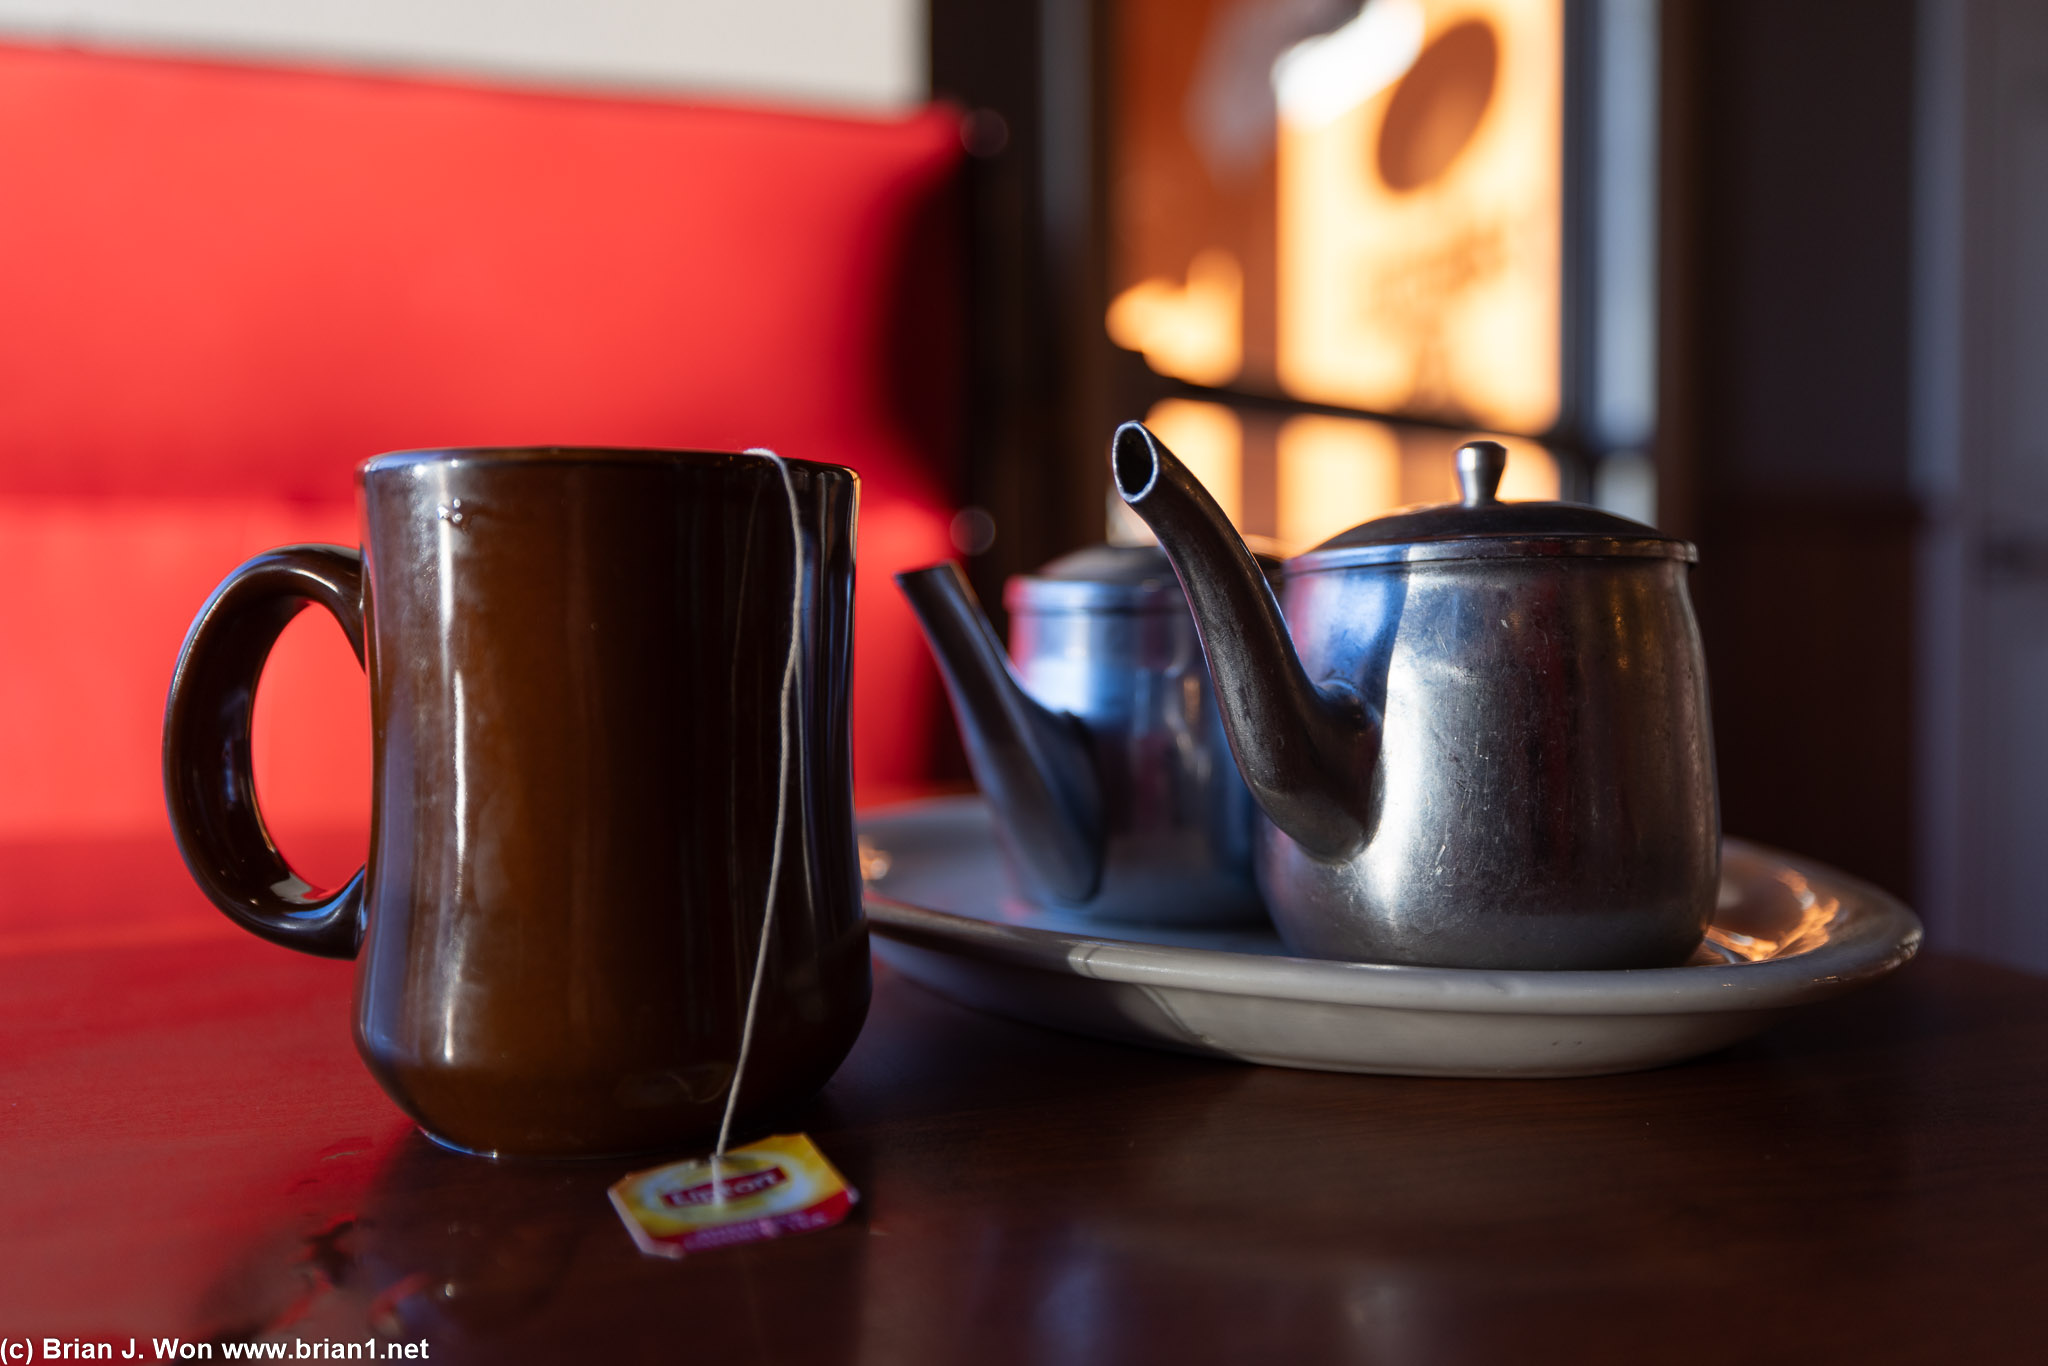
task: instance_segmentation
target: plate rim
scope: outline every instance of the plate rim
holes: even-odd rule
[[[1068,930],[1004,924],[923,906],[862,884],[872,929],[892,941],[1104,982],[1335,1005],[1496,1014],[1675,1015],[1771,1010],[1821,998],[1886,975],[1914,957],[1925,932],[1917,916],[1896,897],[1824,864],[1744,840],[1723,837],[1724,851],[1738,852],[1803,876],[1814,889],[1838,897],[1859,919],[1848,932],[1811,951],[1776,960],[1644,969],[1543,971],[1451,968],[1298,958],[1097,937]],[[860,812],[855,823],[862,836],[904,819],[987,809],[980,795],[934,796]]]

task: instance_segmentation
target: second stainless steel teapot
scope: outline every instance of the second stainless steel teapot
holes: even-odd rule
[[[1012,617],[1008,657],[957,566],[948,563],[896,575],[942,670],[975,777],[996,818],[996,836],[1020,891],[1032,902],[1107,920],[1175,925],[1217,925],[1264,919],[1251,868],[1256,809],[1230,758],[1193,622],[1167,557],[1155,546],[1099,546],[1075,552],[1007,584],[1004,601]]]
[[[1318,957],[1482,968],[1601,969],[1677,965],[1701,942],[1718,890],[1719,825],[1703,657],[1684,577],[1694,548],[1638,523],[1572,503],[1500,503],[1495,496],[1507,454],[1497,443],[1471,442],[1457,456],[1462,502],[1378,518],[1287,562],[1283,607],[1215,501],[1148,429],[1132,422],[1118,429],[1110,453],[1117,493],[1151,526],[1174,566],[1198,626],[1231,750],[1267,821],[1259,851],[1259,883],[1276,924],[1294,951]]]

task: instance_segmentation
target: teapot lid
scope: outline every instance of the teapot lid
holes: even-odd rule
[[[1157,544],[1123,545],[1106,543],[1086,547],[1055,559],[1033,573],[1011,578],[1005,586],[1004,605],[1012,612],[1107,611],[1187,611],[1183,591],[1168,556]],[[1254,549],[1254,556],[1271,581],[1278,581],[1282,563],[1279,557]]]
[[[1413,508],[1368,521],[1335,536],[1288,562],[1289,574],[1371,564],[1456,559],[1579,556],[1697,559],[1694,546],[1642,523],[1594,507],[1566,502],[1502,502],[1496,497],[1508,451],[1496,441],[1475,441],[1460,447],[1456,455],[1461,501]]]

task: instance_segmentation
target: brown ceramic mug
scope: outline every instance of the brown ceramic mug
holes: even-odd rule
[[[792,509],[776,463],[758,455],[587,449],[410,451],[371,459],[358,472],[364,550],[295,545],[239,567],[203,606],[186,640],[168,697],[163,760],[170,818],[191,874],[225,914],[260,936],[316,955],[357,957],[355,1042],[382,1087],[435,1139],[474,1152],[541,1155],[620,1154],[674,1148],[715,1130],[731,1086],[769,885],[780,780],[788,816],[757,1024],[739,1098],[738,1127],[808,1096],[844,1058],[863,1022],[871,987],[851,803],[848,710],[856,477],[843,467],[787,461],[804,540],[800,611],[792,624]],[[249,723],[262,664],[285,623],[311,603],[336,616],[370,674],[374,741],[373,827],[366,866],[338,892],[311,889],[280,856],[254,800]],[[793,624],[800,634],[786,757],[782,750],[781,691]]]

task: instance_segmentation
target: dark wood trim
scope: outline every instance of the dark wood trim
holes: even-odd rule
[[[1594,398],[1598,243],[1596,201],[1600,188],[1591,144],[1598,107],[1596,46],[1600,37],[1599,8],[1589,0],[1564,0],[1564,52],[1561,171],[1559,411],[1550,444],[1570,457],[1560,461],[1564,497],[1583,501],[1592,495],[1588,414]]]
[[[1698,540],[1701,472],[1696,289],[1700,187],[1699,70],[1701,0],[1662,0],[1660,19],[1658,242],[1659,263],[1657,425],[1653,449],[1660,528],[1687,539]]]
[[[967,173],[970,340],[963,503],[984,509],[994,520],[996,538],[984,552],[965,557],[968,574],[1000,627],[1002,583],[1079,544],[1101,539],[1106,475],[1100,453],[1109,433],[1098,390],[1105,367],[1089,345],[1101,346],[1100,120],[1047,118],[1048,104],[1076,100],[1099,109],[1102,18],[1092,0],[932,0],[930,11],[931,90],[961,107],[971,157]],[[1063,62],[1077,51],[1086,73],[1077,90]],[[1067,57],[1049,57],[1046,44],[1055,43]],[[1047,183],[1054,167],[1064,172],[1058,184]]]

